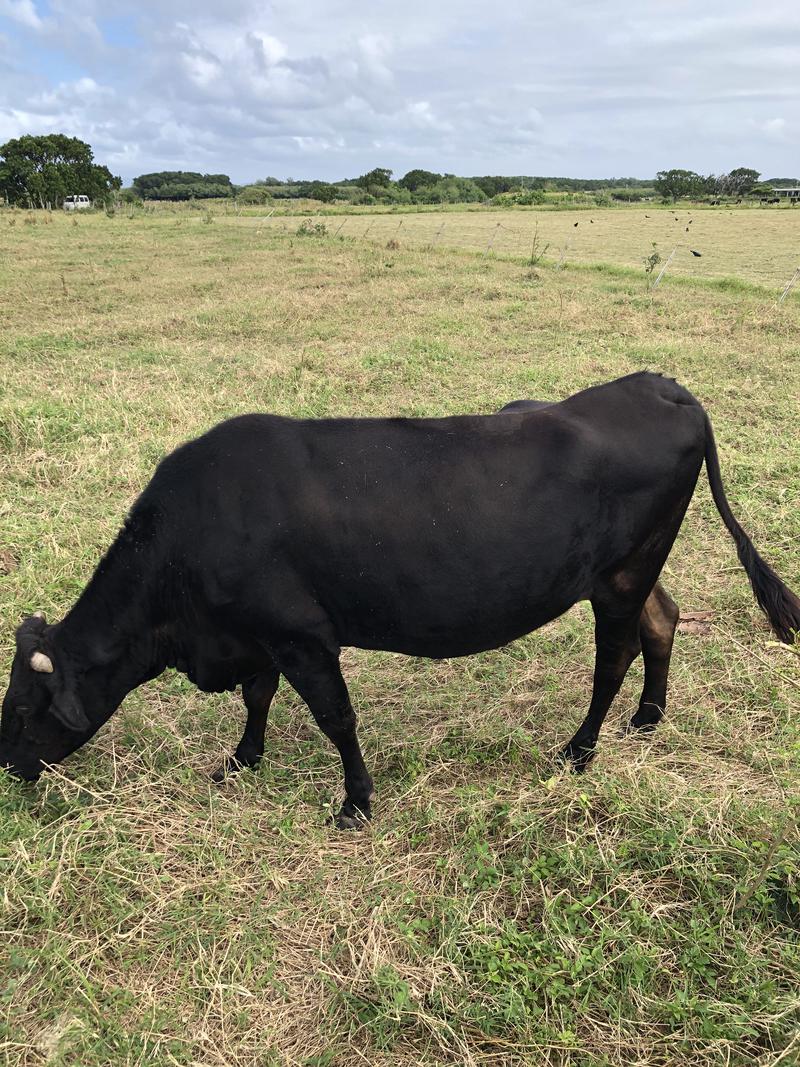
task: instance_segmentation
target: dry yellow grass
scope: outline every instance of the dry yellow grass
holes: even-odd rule
[[[549,244],[548,261],[594,265],[610,264],[643,270],[643,260],[652,254],[654,242],[663,263],[677,245],[677,251],[668,269],[669,275],[702,279],[732,278],[773,288],[782,288],[800,264],[800,210],[747,208],[691,209],[681,205],[674,210],[645,206],[568,211],[536,210],[509,210],[337,215],[323,219],[331,233],[381,244],[391,239],[417,246],[430,243],[484,253],[492,241],[491,253],[501,256],[529,257],[535,233],[541,248]],[[296,230],[298,219],[291,217],[253,218],[220,215],[220,220],[228,224],[289,233]],[[691,249],[701,252],[700,258],[692,256]]]

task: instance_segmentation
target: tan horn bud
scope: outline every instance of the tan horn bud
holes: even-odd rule
[[[54,669],[51,659],[44,653],[37,651],[32,654],[30,661],[31,668],[35,671],[45,673],[53,673]]]
[[[32,617],[35,618],[44,620],[45,619],[45,615],[43,611],[39,610],[39,611],[34,612]]]

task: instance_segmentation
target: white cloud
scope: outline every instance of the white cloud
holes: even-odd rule
[[[44,26],[44,22],[38,13],[33,0],[0,0],[0,14],[29,29],[39,30]]]
[[[768,175],[798,169],[786,120],[800,108],[800,12],[787,0],[756,8],[743,0],[707,0],[701,12],[686,0],[631,9],[624,0],[576,0],[559,8],[515,0],[487,9],[484,0],[407,0],[406,5],[354,5],[351,0],[307,0],[300,8],[291,0],[228,0],[224,12],[210,0],[52,0],[44,17],[33,0],[0,0],[11,46],[0,51],[0,128],[8,137],[53,127],[90,140],[99,158],[120,169],[126,179],[143,170],[179,167],[229,172],[238,181],[274,173],[336,178],[383,165],[401,172],[414,166],[465,173],[651,174],[664,166],[685,166],[708,173],[751,164]],[[42,74],[41,56],[25,52],[49,47],[53,79]]]
[[[214,90],[224,74],[221,63],[214,57],[196,53],[182,53],[181,60],[190,81],[202,89]]]
[[[287,56],[288,50],[284,43],[273,36],[255,31],[246,33],[246,38],[258,60],[262,61],[265,66],[275,65]]]
[[[784,118],[780,117],[776,117],[770,119],[763,123],[762,128],[768,136],[778,138],[783,138],[786,127],[786,122]]]
[[[419,129],[430,130],[436,130],[442,132],[451,132],[454,128],[451,122],[440,120],[427,100],[411,101],[406,106],[406,111],[411,123]]]

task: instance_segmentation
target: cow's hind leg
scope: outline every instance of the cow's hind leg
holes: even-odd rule
[[[667,683],[670,660],[676,627],[679,617],[679,608],[659,582],[655,586],[644,606],[640,620],[640,637],[644,662],[644,685],[638,709],[630,721],[630,730],[653,730],[663,717],[666,705]]]
[[[247,711],[247,718],[244,731],[233,756],[225,758],[222,765],[212,776],[212,781],[219,782],[243,769],[257,765],[263,755],[265,731],[269,709],[279,683],[279,673],[277,669],[269,669],[247,680],[242,686],[242,695]]]
[[[591,598],[595,619],[596,656],[592,699],[587,717],[561,754],[562,760],[569,760],[580,771],[593,759],[600,728],[632,662],[642,649],[640,627],[646,602],[656,590],[656,583],[679,529],[691,496],[691,491],[679,500],[634,553],[613,570],[608,572],[597,582]],[[663,707],[669,658],[664,640],[659,647],[647,635],[646,639],[650,655],[650,679],[646,678],[642,701],[650,703],[653,697]],[[671,601],[664,593],[660,608],[668,615]],[[668,626],[659,624],[665,636]]]
[[[595,616],[595,630],[596,652],[592,698],[587,716],[575,734],[561,752],[560,759],[571,764],[577,770],[583,771],[593,759],[600,730],[606,715],[623,681],[628,669],[640,650],[639,631],[640,604],[620,617],[611,614],[603,604],[593,599],[592,604]]]
[[[345,783],[345,800],[334,822],[339,829],[359,828],[370,817],[373,783],[364,763],[356,731],[356,718],[340,668],[337,656],[321,643],[311,640],[305,643],[297,642],[279,652],[280,670],[306,703],[319,727],[337,748],[343,764]]]

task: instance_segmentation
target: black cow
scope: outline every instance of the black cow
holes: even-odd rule
[[[789,643],[800,626],[800,602],[759,556],[732,514],[724,493],[710,421],[695,397],[671,380],[641,372],[579,393],[560,403],[490,415],[429,419],[349,419],[297,420],[266,415],[235,417],[179,448],[161,463],[77,603],[59,624],[32,617],[22,623],[0,726],[0,762],[28,780],[90,739],[132,690],[170,666],[182,671],[203,691],[242,690],[248,718],[239,746],[215,777],[255,764],[262,757],[268,708],[282,674],[297,691],[343,758],[346,796],[336,824],[349,828],[371,813],[372,781],[360,754],[354,712],[338,665],[342,645],[438,658],[467,655],[506,644],[559,616],[578,600],[590,599],[596,619],[596,659],[593,694],[587,716],[561,755],[583,769],[594,753],[601,724],[633,658],[644,650],[645,686],[631,725],[650,727],[662,717],[676,608],[656,584],[696,485],[704,459],[716,506],[734,539],[758,601],[780,638]]]

